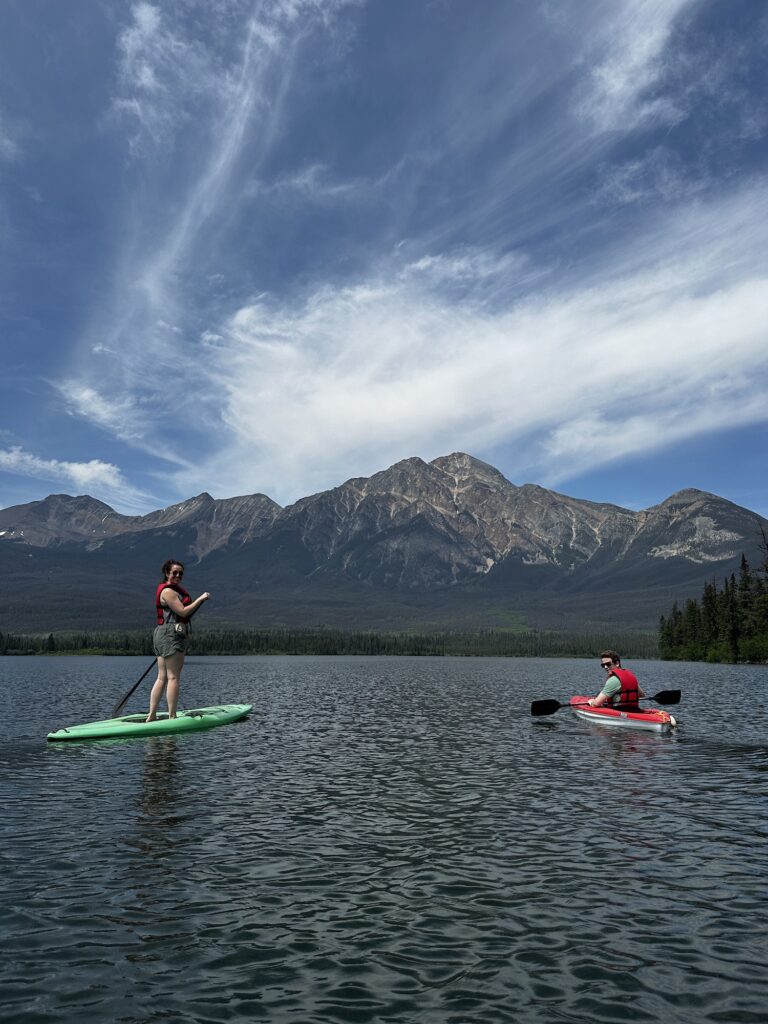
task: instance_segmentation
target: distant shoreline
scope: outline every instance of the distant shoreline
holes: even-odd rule
[[[561,657],[594,658],[607,647],[620,650],[625,658],[659,659],[659,646],[657,633],[598,632],[582,634],[549,631],[502,631],[498,630],[421,632],[417,633],[333,630],[319,628],[303,630],[220,630],[195,632],[188,653],[195,656],[258,656],[313,655],[479,657]],[[0,634],[0,656],[133,656],[152,657],[151,631],[136,632],[93,631],[34,634]]]

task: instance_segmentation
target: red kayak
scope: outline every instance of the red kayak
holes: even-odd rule
[[[570,705],[578,716],[585,720],[615,727],[629,728],[664,733],[670,732],[678,726],[674,717],[664,710],[655,708],[641,709],[637,711],[621,711],[607,706],[597,707],[590,707],[587,703],[590,698],[585,696],[573,696],[570,700]]]

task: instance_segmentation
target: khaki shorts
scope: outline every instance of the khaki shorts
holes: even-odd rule
[[[186,653],[187,637],[176,632],[174,623],[167,623],[156,627],[153,633],[153,646],[154,652],[157,657],[167,658],[178,653]]]

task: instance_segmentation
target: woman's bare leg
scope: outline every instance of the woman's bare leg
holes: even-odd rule
[[[149,711],[146,720],[147,722],[156,720],[157,710],[161,699],[166,689],[168,681],[168,675],[166,661],[163,657],[157,657],[158,671],[158,676],[151,690]]]
[[[169,716],[171,719],[176,718],[180,687],[180,677],[185,657],[185,653],[177,653],[165,659],[165,663],[167,674],[167,697]]]

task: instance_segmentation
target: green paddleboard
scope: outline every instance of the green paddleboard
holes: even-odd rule
[[[167,713],[159,714],[157,720],[149,723],[145,722],[146,714],[134,714],[118,718],[69,726],[48,734],[47,739],[53,741],[96,739],[116,737],[138,737],[182,733],[210,728],[231,723],[246,716],[253,709],[251,704],[235,704],[180,711],[175,719],[169,719]]]

